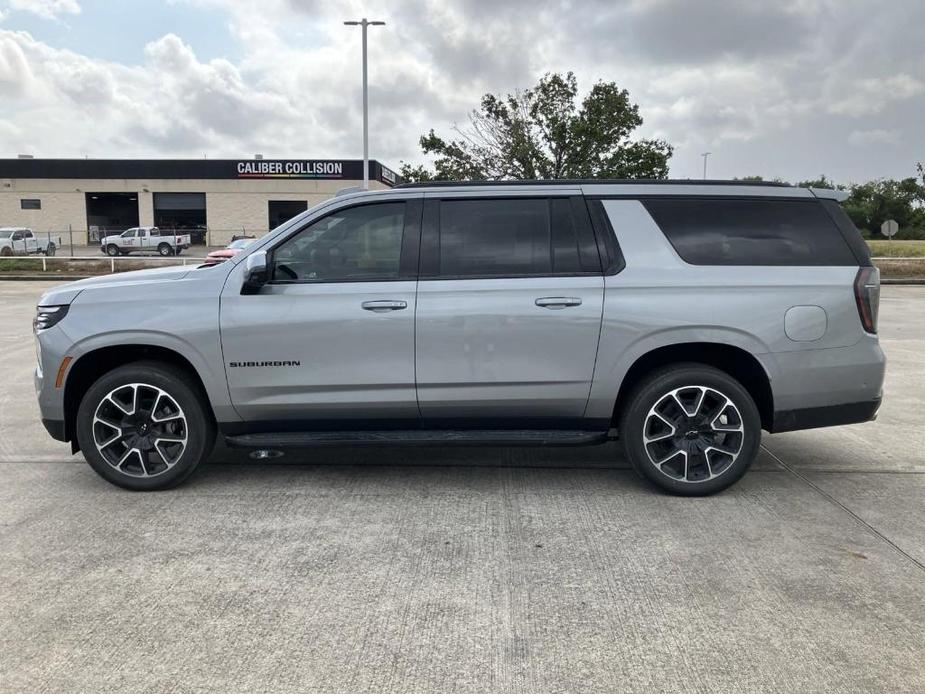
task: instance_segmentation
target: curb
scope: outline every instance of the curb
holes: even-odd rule
[[[6,280],[9,281],[54,281],[58,280],[67,281],[73,281],[103,276],[106,275],[52,275],[47,274],[27,275],[8,275],[0,273],[0,281]]]

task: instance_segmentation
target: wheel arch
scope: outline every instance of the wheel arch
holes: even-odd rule
[[[612,422],[615,427],[630,396],[635,388],[647,375],[660,368],[674,363],[691,362],[700,363],[719,369],[740,382],[753,398],[761,418],[762,428],[769,429],[773,426],[774,411],[773,394],[770,378],[765,368],[757,358],[743,348],[724,343],[704,342],[693,342],[666,345],[653,349],[638,357],[629,368],[621,382],[612,414]]]
[[[205,384],[198,371],[188,359],[178,352],[169,348],[157,345],[156,344],[124,344],[100,347],[81,355],[68,369],[64,387],[63,403],[64,407],[65,440],[71,441],[73,452],[79,450],[75,428],[76,418],[81,398],[88,388],[101,376],[123,365],[138,361],[156,361],[171,365],[179,369],[189,376],[191,385],[198,391],[208,414],[215,420],[215,414]]]

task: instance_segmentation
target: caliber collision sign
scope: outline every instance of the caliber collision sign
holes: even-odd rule
[[[344,162],[340,161],[308,160],[253,160],[237,162],[237,177],[243,178],[344,178]]]
[[[173,159],[137,160],[122,159],[100,160],[68,159],[0,159],[0,179],[126,179],[144,181],[156,180],[225,179],[322,179],[359,181],[363,179],[363,161],[346,159],[252,159],[248,160],[226,159],[179,160]],[[396,173],[374,160],[370,160],[370,178],[392,186],[399,180]]]

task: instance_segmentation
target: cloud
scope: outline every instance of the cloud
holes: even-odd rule
[[[394,0],[373,10],[360,0],[171,0],[209,9],[238,44],[227,52],[241,58],[203,60],[178,26],[174,33],[151,37],[138,64],[122,64],[64,50],[14,29],[17,12],[9,14],[0,33],[0,93],[5,107],[0,149],[49,156],[238,156],[259,151],[269,156],[355,157],[361,155],[360,31],[341,22],[365,16],[388,22],[369,31],[371,154],[389,163],[421,160],[417,138],[432,127],[442,134],[464,120],[484,92],[504,93],[533,85],[544,72],[574,70],[585,92],[598,80],[616,81],[639,105],[645,122],[639,135],[665,138],[676,145],[672,176],[698,176],[702,151],[712,151],[711,172],[719,177],[761,173],[796,180],[823,172],[845,180],[905,174],[925,145],[925,49],[919,33],[925,22],[925,2],[898,0],[872,11],[863,3],[844,0],[698,0],[513,0],[489,5],[485,0]],[[74,0],[17,1],[63,15]]]
[[[761,0],[740,0],[731,4],[728,0],[649,0],[629,4],[628,11],[610,14],[610,21],[599,25],[598,31],[611,32],[617,46],[628,46],[638,54],[657,61],[675,63],[702,63],[724,59],[747,60],[762,57],[786,55],[805,48],[814,35],[815,8],[812,3],[768,2]]]
[[[863,79],[856,83],[850,95],[829,105],[829,112],[836,114],[856,117],[880,113],[893,102],[906,100],[925,93],[925,82],[907,74],[898,74],[887,77]]]
[[[47,19],[55,19],[64,14],[79,14],[81,10],[80,6],[76,0],[9,0],[9,7],[14,10],[29,12]]]
[[[852,145],[859,146],[879,145],[886,144],[892,145],[900,143],[902,138],[898,130],[894,129],[872,129],[870,130],[855,130],[850,133],[848,140]]]

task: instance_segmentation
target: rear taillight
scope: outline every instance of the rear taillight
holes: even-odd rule
[[[860,321],[865,331],[869,333],[876,333],[879,308],[880,290],[880,276],[879,269],[874,267],[861,267],[858,272],[854,284],[854,290]]]

